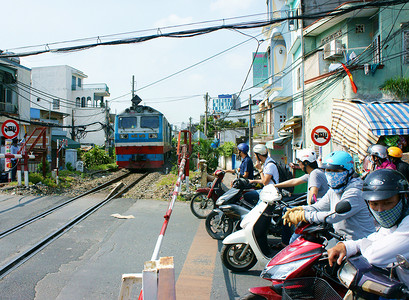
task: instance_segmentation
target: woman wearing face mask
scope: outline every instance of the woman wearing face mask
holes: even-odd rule
[[[367,152],[370,157],[371,162],[373,163],[373,167],[372,170],[385,169],[391,169],[396,170],[396,166],[388,159],[388,152],[387,147],[382,145],[377,144],[373,144],[375,145],[371,145],[368,149]]]
[[[305,221],[311,223],[323,223],[325,218],[327,223],[331,223],[337,233],[346,235],[346,238],[356,240],[367,236],[375,231],[374,222],[368,210],[362,195],[362,187],[363,181],[359,178],[353,178],[354,170],[352,157],[347,152],[341,151],[334,151],[325,158],[322,166],[325,170],[325,174],[329,188],[328,192],[322,197],[320,201],[312,205],[308,206],[297,207],[287,211],[283,218],[285,223],[297,224],[301,221]],[[327,218],[328,214],[335,211],[335,207],[337,203],[344,200],[348,201],[351,206],[351,210],[343,214],[333,214]]]
[[[331,266],[336,262],[341,265],[343,258],[351,256],[359,252],[372,264],[379,267],[386,267],[396,261],[396,255],[400,254],[408,258],[409,256],[409,211],[407,195],[408,193],[408,182],[402,174],[396,171],[388,169],[379,169],[369,174],[366,178],[363,187],[363,195],[368,205],[370,211],[381,227],[378,231],[361,240],[343,242],[328,250],[328,258]]]

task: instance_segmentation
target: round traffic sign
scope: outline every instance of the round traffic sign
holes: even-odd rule
[[[1,128],[2,133],[4,137],[8,139],[12,139],[18,135],[19,131],[19,127],[18,123],[14,120],[6,120],[3,124]]]
[[[328,128],[324,126],[318,126],[314,128],[311,133],[311,138],[314,144],[319,146],[323,146],[327,144],[330,140],[331,136],[331,134]]]

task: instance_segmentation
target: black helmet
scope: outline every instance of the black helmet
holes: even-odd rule
[[[372,201],[383,200],[391,197],[397,194],[404,193],[409,193],[408,189],[409,185],[404,175],[397,171],[390,169],[379,169],[372,172],[367,175],[364,181],[363,188],[363,195],[364,199],[368,201]]]
[[[233,183],[232,187],[234,188],[241,189],[248,189],[252,187],[248,180],[249,179],[243,178],[238,178],[234,180]]]

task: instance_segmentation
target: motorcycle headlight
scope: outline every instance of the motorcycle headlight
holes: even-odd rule
[[[338,277],[340,281],[345,287],[349,288],[354,279],[356,274],[357,274],[357,270],[347,261],[340,269],[338,272]]]
[[[303,265],[310,260],[312,259],[310,258],[306,258],[304,259],[303,259],[284,264],[280,265],[273,265],[275,266],[268,267],[262,272],[260,276],[265,279],[281,280],[285,280],[288,276]]]
[[[120,139],[128,139],[128,134],[120,134]]]

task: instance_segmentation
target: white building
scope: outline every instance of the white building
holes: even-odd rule
[[[38,67],[32,68],[32,82],[33,92],[31,96],[32,102],[32,114],[36,112],[42,120],[55,120],[57,115],[62,116],[62,124],[68,128],[64,128],[66,136],[84,144],[91,144],[104,145],[107,139],[105,130],[108,123],[108,115],[106,110],[104,97],[110,97],[108,86],[104,83],[98,84],[84,84],[84,80],[88,77],[83,72],[67,65],[56,66]],[[62,134],[60,129],[58,135]],[[79,128],[76,126],[84,126]]]

